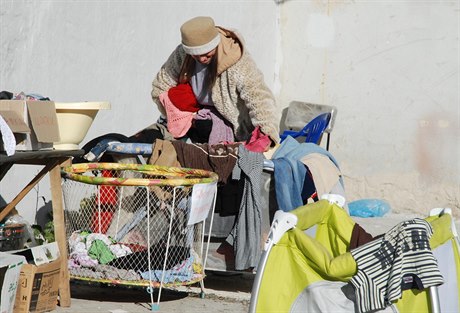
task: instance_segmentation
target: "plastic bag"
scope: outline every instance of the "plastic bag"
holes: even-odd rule
[[[362,217],[366,218],[369,217],[383,217],[386,213],[390,212],[391,208],[388,202],[378,199],[362,199],[348,203],[349,213],[351,216]]]
[[[25,229],[25,231],[24,235],[21,239],[20,248],[22,250],[23,246],[32,247],[37,245],[35,239],[34,233],[32,228],[30,224],[21,216],[17,214],[13,214],[8,216],[4,223],[4,225],[24,225]]]

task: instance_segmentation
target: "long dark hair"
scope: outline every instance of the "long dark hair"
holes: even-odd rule
[[[218,50],[216,47],[216,52],[212,58],[210,63],[209,63],[207,72],[203,86],[207,86],[208,90],[204,90],[201,92],[210,92],[216,80],[218,75],[217,71],[218,59]],[[186,55],[183,63],[181,69],[179,76],[179,83],[188,83],[195,71],[195,65],[197,61],[190,55]]]

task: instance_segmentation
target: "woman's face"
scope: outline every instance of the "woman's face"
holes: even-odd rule
[[[206,65],[210,63],[214,55],[216,54],[217,48],[216,48],[205,54],[199,55],[192,55],[192,58],[201,63],[202,64],[206,64]]]

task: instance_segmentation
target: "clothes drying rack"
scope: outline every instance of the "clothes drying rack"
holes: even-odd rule
[[[63,168],[63,181],[62,185],[65,207],[65,225],[69,251],[68,265],[71,278],[75,280],[120,285],[145,287],[151,298],[152,312],[159,309],[162,287],[175,287],[197,283],[201,283],[201,295],[204,296],[204,287],[205,267],[210,240],[205,240],[211,231],[212,224],[207,228],[204,221],[210,213],[212,219],[215,204],[217,177],[215,173],[203,170],[178,168],[149,165],[112,163],[82,163]],[[154,289],[158,289],[158,298],[155,304],[153,298]]]

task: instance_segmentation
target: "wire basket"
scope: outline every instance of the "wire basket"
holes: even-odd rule
[[[158,288],[184,285],[203,281],[209,240],[205,246],[204,237],[209,238],[210,229],[206,230],[204,222],[209,212],[213,213],[217,186],[217,174],[204,170],[133,164],[109,163],[82,163],[63,168],[63,190],[65,209],[66,236],[68,240],[69,272],[72,279],[86,280],[113,284],[136,285]]]

